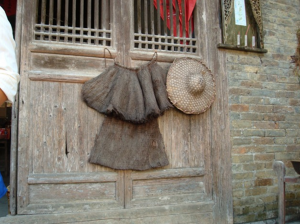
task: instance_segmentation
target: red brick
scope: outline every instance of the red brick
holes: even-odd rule
[[[300,151],[300,145],[288,145],[286,149],[287,152],[296,152]]]
[[[290,99],[289,101],[289,105],[294,106],[300,106],[300,100],[296,99]]]
[[[294,108],[290,106],[277,106],[277,105],[273,107],[273,112],[276,113],[294,113]]]
[[[245,192],[245,196],[250,196],[263,195],[267,193],[267,188],[258,187],[258,188],[247,189]]]
[[[254,144],[274,144],[274,139],[272,138],[266,137],[262,137],[260,138],[253,138],[253,140],[252,140]]]
[[[286,117],[285,115],[280,115],[274,114],[276,115],[270,114],[270,115],[268,114],[266,115],[264,115],[263,120],[270,121],[284,121]]]
[[[273,184],[273,179],[259,179],[255,180],[255,186],[272,186]]]
[[[286,90],[291,91],[293,91],[300,90],[300,85],[298,84],[287,84],[286,86]]]
[[[242,81],[241,84],[241,86],[244,86],[250,88],[263,88],[262,83],[260,82],[255,81],[251,81],[245,80],[247,81]]]
[[[278,122],[268,121],[264,121],[266,122],[253,122],[253,128],[260,129],[278,129],[279,127],[279,126]]]
[[[241,112],[245,112],[249,111],[249,105],[245,105],[233,104],[235,105],[230,105],[230,110],[233,111]]]
[[[280,60],[284,61],[288,61],[290,58],[291,57],[283,54],[273,54],[272,56],[274,60],[275,58],[275,61]]]
[[[230,88],[229,93],[231,95],[249,95],[251,92],[252,91],[248,89],[238,88]]]
[[[250,107],[250,111],[253,112],[257,112],[268,113],[272,113],[273,111],[273,106],[267,105],[253,105]]]
[[[274,157],[275,157],[274,153],[265,153],[263,154],[255,154],[254,158],[256,162],[257,161],[273,161]]]
[[[237,148],[233,148],[232,150],[232,154],[244,154],[249,152],[250,150],[250,148],[248,147],[239,147]]]

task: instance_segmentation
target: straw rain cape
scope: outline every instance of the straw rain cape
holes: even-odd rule
[[[168,159],[164,149],[164,144],[158,125],[157,119],[153,119],[145,124],[135,124],[111,117],[106,117],[96,138],[94,146],[91,151],[89,162],[92,163],[97,164],[115,169],[121,169],[144,170],[168,165]]]
[[[166,72],[157,64],[154,59],[147,64],[138,68],[130,68],[124,67],[116,63],[101,74],[85,83],[82,89],[83,100],[92,108],[103,114],[114,116],[123,120],[135,123],[146,123],[149,119],[157,117],[163,113],[167,109],[172,107],[172,106],[168,99],[165,84],[166,86]]]
[[[94,146],[91,151],[89,162],[109,167],[115,169],[122,169],[145,170],[168,165],[168,159],[164,149],[164,143],[159,128],[157,118],[166,110],[172,106],[168,99],[166,89],[166,72],[152,59],[149,63],[137,68],[128,68],[115,63],[98,76],[88,81],[83,85],[82,92],[82,96],[87,105],[101,113],[107,115],[96,137]]]

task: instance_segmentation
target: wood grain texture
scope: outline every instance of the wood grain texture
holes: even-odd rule
[[[173,115],[173,110],[171,109],[172,110],[165,111],[164,115],[159,117],[158,122],[159,120],[159,125],[161,133],[163,137],[165,148],[166,153],[169,160],[170,161],[172,161],[172,136],[173,130],[172,132],[173,125],[172,121]],[[165,168],[171,168],[171,163],[169,163],[169,165]],[[138,177],[132,177],[136,179]]]
[[[80,46],[80,49],[78,46],[70,44],[66,44],[58,43],[54,44],[48,43],[29,43],[29,49],[31,52],[38,53],[46,53],[62,55],[71,55],[86,56],[100,58],[104,58],[104,55],[106,58],[110,58],[110,55],[106,54],[105,56],[104,51],[105,47],[99,46],[100,47],[88,46]],[[117,55],[116,49],[110,49],[110,51],[114,59]]]
[[[31,138],[31,142],[30,143],[31,147],[29,148],[36,148],[36,150],[32,152],[31,157],[32,155],[33,164],[31,168],[31,172],[38,172],[42,173],[43,171],[43,164],[44,142],[43,136],[44,130],[44,126],[45,124],[43,122],[45,113],[44,114],[44,110],[45,109],[40,106],[44,104],[44,93],[43,95],[41,91],[41,94],[37,94],[33,96],[32,97],[31,102],[34,103],[31,107],[32,111],[30,118],[32,122],[31,126],[33,130],[35,130],[36,133],[35,138]],[[31,88],[32,91],[40,90],[39,88],[40,86],[43,90],[44,83],[32,83]]]
[[[63,74],[39,71],[32,71],[30,72],[29,73],[29,79],[32,81],[39,81],[54,82],[73,83],[80,83],[82,84],[91,79],[97,76],[98,74],[81,75]]]
[[[221,48],[225,49],[241,51],[248,52],[265,53],[269,52],[268,51],[267,49],[257,48],[247,47],[243,46],[239,46],[228,44],[218,44],[217,47],[223,49]]]
[[[43,204],[41,203],[33,204],[29,204],[22,214],[23,219],[27,220],[24,217],[32,216],[36,218],[33,220],[38,220],[39,215],[52,214],[55,216],[62,214],[71,214],[74,216],[80,216],[85,213],[89,211],[93,211],[110,210],[123,209],[123,206],[117,201],[113,199],[97,200],[72,200],[72,197],[65,202],[60,200],[60,204],[57,200],[51,204],[51,201]],[[49,220],[45,219],[43,223],[52,223],[53,218],[52,216]],[[76,185],[77,188],[80,185]]]
[[[207,202],[211,201],[211,196],[206,193],[205,184],[205,170],[200,168],[179,168],[177,169],[165,168],[163,169],[159,169],[140,172],[134,171],[127,174],[125,180],[129,183],[127,188],[128,194],[126,194],[127,199],[126,204],[126,208],[145,207],[149,207],[163,205],[171,205],[185,203]]]
[[[225,70],[225,53],[218,51],[216,46],[221,37],[221,29],[218,25],[220,7],[218,1],[198,1],[196,21],[199,26],[195,34],[198,38],[200,51],[195,54],[158,52],[158,62],[167,70],[175,58],[189,56],[204,60],[216,76],[217,98],[210,110],[200,115],[186,115],[176,109],[168,110],[159,119],[159,127],[162,134],[170,165],[160,169],[156,169],[146,172],[118,171],[87,163],[97,133],[105,117],[87,107],[81,99],[82,83],[105,70],[105,61],[102,47],[96,48],[66,44],[49,44],[32,42],[31,29],[33,25],[34,8],[31,2],[24,2],[22,7],[29,8],[23,18],[22,51],[20,98],[18,135],[18,214],[34,214],[26,220],[42,223],[51,217],[53,222],[94,222],[151,223],[173,223],[199,223],[199,219],[205,223],[232,223],[231,169],[227,82]],[[138,51],[133,49],[133,0],[111,0],[111,24],[105,22],[105,26],[111,26],[113,37],[111,51],[114,57],[120,64],[130,67],[135,67],[152,58],[154,52]],[[60,213],[54,216],[39,216],[43,214]],[[107,65],[113,64],[113,60],[106,59]],[[74,213],[80,213],[78,216],[74,217]],[[57,193],[52,197],[53,192]]]
[[[93,172],[100,172],[101,174],[89,178],[95,178],[93,191],[96,193],[95,189],[104,185],[103,192],[113,190],[114,202],[106,203],[106,194],[99,195],[94,201],[99,201],[98,208],[105,204],[112,204],[112,208],[124,206],[123,191],[124,173],[110,170],[110,169],[92,165],[88,163],[89,151],[104,117],[88,108],[81,99],[81,83],[105,70],[105,60],[108,66],[114,61],[110,59],[101,59],[97,58],[100,54],[85,56],[81,58],[70,56],[74,51],[66,56],[66,51],[64,47],[37,46],[31,45],[31,35],[22,38],[22,62],[21,66],[20,107],[19,132],[18,159],[18,214],[29,214],[58,212],[59,207],[55,210],[46,206],[48,200],[60,202],[64,201],[67,212],[75,211],[81,206],[72,208],[72,195],[88,190],[90,181],[86,178]],[[33,21],[31,16],[35,14],[34,9],[31,2],[26,2],[22,7],[32,9],[29,14],[24,15],[26,33]],[[112,185],[106,183],[105,174],[108,170],[115,175]],[[38,202],[45,205],[42,209],[29,203]],[[74,192],[63,198],[68,188]],[[84,193],[76,200],[84,199]],[[84,177],[82,182],[78,179],[80,175]],[[50,182],[48,183],[41,183],[43,179]],[[56,197],[50,197],[56,191]],[[55,175],[50,180],[49,175]],[[32,52],[27,50],[33,47]],[[68,200],[70,205],[66,205]],[[70,175],[63,176],[67,173]]]
[[[10,211],[11,215],[16,215],[17,211],[17,168],[18,164],[17,161],[18,133],[18,128],[19,106],[19,92],[17,92],[15,99],[16,99],[13,105],[12,112],[11,136],[11,147],[10,152],[11,150],[10,161]],[[23,0],[19,0],[17,6],[15,36],[15,40],[17,45],[16,52],[17,61],[19,68],[19,72],[20,74],[21,48],[22,27],[23,9]]]
[[[172,178],[156,180],[134,180],[133,185],[133,199],[137,198],[152,197],[156,197],[158,196],[163,198],[171,195],[175,195],[177,196],[183,194],[202,193],[206,193],[203,184],[203,178],[195,177],[193,178],[178,178],[174,179]]]
[[[173,123],[173,127],[172,132],[173,130],[172,141],[172,160],[170,161],[172,168],[176,168],[189,167],[189,160],[188,162],[190,145],[191,144],[190,137],[190,117],[174,109],[172,123]]]
[[[115,172],[91,172],[89,173],[50,173],[34,174],[30,174],[28,177],[28,183],[29,185],[38,184],[66,184],[71,183],[69,184],[82,183],[91,183],[106,182],[110,182],[117,181],[119,175]]]
[[[22,2],[23,9],[28,7],[26,13],[22,14],[22,21],[24,22],[22,28],[21,52],[20,65],[20,89],[19,108],[18,141],[18,153],[17,157],[18,161],[18,171],[17,202],[17,213],[21,213],[25,210],[28,203],[28,193],[27,176],[29,171],[30,163],[28,163],[30,157],[28,153],[29,143],[28,139],[30,135],[28,130],[30,130],[29,119],[30,115],[29,111],[30,105],[30,86],[26,71],[30,70],[29,69],[27,59],[30,58],[30,54],[27,50],[28,44],[32,38],[32,34],[26,25],[30,24],[32,19],[33,11],[35,8],[35,2],[31,3],[29,7],[27,2]]]
[[[31,205],[33,204],[64,203],[69,203],[69,204],[82,201],[89,201],[93,200],[97,201],[104,200],[115,200],[116,192],[116,186],[114,182],[107,182],[105,183],[91,183],[73,184],[67,183],[69,184],[40,184],[30,185],[29,190],[30,194],[29,195],[29,200]],[[53,192],[53,194],[45,194],[46,191]]]
[[[228,88],[226,72],[226,57],[225,52],[218,51],[216,47],[218,43],[220,43],[222,34],[220,25],[220,6],[219,1],[203,1],[200,7],[204,7],[206,19],[201,18],[200,29],[207,31],[203,35],[203,39],[207,40],[201,49],[202,51],[203,59],[208,65],[215,77],[216,87],[217,92],[216,99],[210,110],[211,118],[211,159],[212,175],[213,197],[215,202],[214,213],[214,223],[232,223],[233,221],[232,189],[231,176],[231,152],[229,119],[228,98]]]
[[[285,181],[286,169],[284,163],[281,161],[275,161],[273,164],[273,168],[277,175],[278,179],[278,220],[278,224],[284,224],[285,222],[285,188],[286,186]]]
[[[22,224],[39,223],[77,223],[124,223],[145,224],[144,220],[149,220],[145,223],[154,223],[150,220],[154,220],[161,224],[172,224],[176,223],[176,219],[183,220],[183,221],[179,223],[186,224],[185,220],[179,217],[187,218],[190,223],[199,223],[199,220],[205,223],[212,223],[212,213],[213,203],[195,203],[189,204],[167,206],[162,206],[131,209],[114,209],[103,211],[105,210],[95,207],[87,207],[81,204],[81,208],[84,212],[79,215],[75,215],[71,213],[51,214],[20,216],[1,218],[2,223],[12,223],[10,224],[18,223]],[[60,209],[64,209],[63,204],[62,204]],[[34,209],[34,205],[30,207]],[[149,214],[146,218],[145,214]],[[49,205],[48,208],[52,206],[53,205]]]
[[[214,208],[214,223],[232,223],[231,175],[229,123],[228,110],[228,106],[227,83],[225,71],[225,54],[219,52],[216,46],[221,37],[221,29],[215,21],[219,19],[218,15],[220,7],[217,1],[210,2],[198,1],[196,20],[200,25],[196,31],[201,38],[199,39],[201,51],[194,57],[205,61],[213,71],[215,75],[218,91],[218,98],[210,110],[203,114],[196,116],[188,116],[175,109],[166,112],[159,120],[160,129],[163,135],[167,154],[171,164],[167,168],[177,168],[200,167],[205,169],[204,184],[207,196],[201,200],[208,200],[210,194],[216,204]],[[130,54],[132,61],[132,65],[142,64],[142,60],[149,60],[152,53],[131,49]],[[176,58],[184,57],[184,54],[170,54],[162,52],[158,52],[158,61],[167,64],[171,62]],[[155,202],[148,199],[149,195],[144,197],[139,198],[140,202],[135,199],[133,193],[131,193],[132,200],[130,206],[138,206],[144,204],[152,205],[160,202]],[[152,192],[146,186],[146,177],[145,180],[145,186],[142,185],[143,181],[139,182],[133,179],[140,175],[133,172],[131,175],[132,181],[130,185],[130,189],[135,189],[135,184],[138,183],[142,186],[139,191]],[[176,183],[176,178],[167,181],[170,181]],[[161,169],[156,172],[163,172]],[[153,180],[153,184],[158,183]]]
[[[203,168],[180,168],[178,169],[158,169],[147,171],[143,171],[141,172],[137,171],[133,171],[131,175],[132,179],[137,180],[148,180],[155,179],[174,178],[193,177],[198,177],[203,176],[207,173],[206,172]]]
[[[158,61],[161,62],[167,62],[171,63],[175,60],[173,59],[184,57],[189,57],[197,59],[201,59],[201,56],[197,55],[192,55],[185,53],[166,53],[162,51],[163,52],[158,52]],[[130,53],[130,57],[134,60],[141,60],[148,61],[152,58],[154,51],[152,52],[146,52],[135,50],[131,50]]]
[[[104,116],[99,114],[99,113],[92,109],[88,107],[87,108],[87,115],[88,117],[87,122],[88,128],[87,133],[85,133],[86,138],[87,142],[87,147],[85,150],[87,154],[88,159],[90,155],[90,148],[91,150],[94,145],[95,139],[95,133],[98,133],[104,119]],[[103,171],[108,170],[110,169],[106,168],[92,164],[88,163],[87,166],[87,172]]]
[[[143,208],[147,207],[149,208],[159,206],[170,206],[186,204],[193,204],[198,203],[201,201],[203,203],[210,203],[206,194],[207,193],[195,193],[195,192],[191,194],[182,194],[176,195],[174,194],[170,195],[166,195],[158,197],[147,197],[149,198],[142,197],[138,198],[134,197],[130,203],[130,209],[139,208]],[[212,218],[210,221],[212,222]],[[211,211],[208,212],[212,212],[212,209]]]
[[[89,76],[90,75],[94,75],[94,76],[98,75],[105,70],[105,65],[108,67],[113,64],[113,59],[102,59],[91,57],[86,57],[70,56],[50,54],[39,54],[33,53],[31,63],[31,69],[36,70],[36,74],[39,70],[40,73],[45,72],[51,73],[64,72],[61,74],[64,74],[72,76],[81,75],[81,76],[85,75]]]

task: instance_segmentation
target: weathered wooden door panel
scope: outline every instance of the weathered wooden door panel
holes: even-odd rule
[[[211,211],[213,207],[213,203],[202,204],[198,203],[196,207],[195,204],[188,204],[169,206],[160,206],[141,208],[137,209],[107,210],[100,209],[97,211],[86,211],[79,213],[68,213],[51,215],[51,214],[34,215],[26,216],[15,216],[14,218],[10,218],[11,223],[48,223],[95,223],[106,224],[111,223],[115,224],[118,223],[142,224],[146,223],[150,224],[154,223],[163,224],[172,224],[176,223],[183,224],[189,224],[210,223],[214,215]]]
[[[127,171],[125,180],[126,198],[125,200],[126,208],[147,206],[170,205],[185,203],[211,203],[212,199],[210,182],[208,181],[210,164],[209,160],[205,160],[209,155],[209,144],[207,139],[209,139],[209,126],[206,124],[208,119],[202,119],[206,117],[201,115],[190,117],[172,109],[159,118],[159,122],[160,130],[164,138],[165,149],[169,160],[169,165],[161,169],[157,169],[153,171],[136,172],[136,171],[131,172]],[[201,122],[202,126],[198,126]]]
[[[119,177],[118,173],[112,172],[97,172],[91,173],[83,173],[41,174],[32,174],[28,177],[29,193],[29,204],[26,209],[26,213],[32,214],[45,213],[66,213],[78,211],[82,211],[102,209],[119,209],[123,208],[122,195],[118,190],[121,187],[117,185],[123,182]]]
[[[199,115],[190,116],[183,113],[174,108],[166,112],[159,119],[159,127],[164,139],[165,148],[170,164],[162,169],[158,169],[154,171],[138,172],[127,172],[125,179],[125,208],[148,207],[162,205],[179,205],[190,203],[197,207],[197,203],[205,203],[209,204],[213,203],[211,174],[211,118],[210,113]],[[194,57],[198,58],[202,57],[199,47],[200,38],[199,33],[200,26],[199,15],[204,12],[204,8],[200,8],[199,1],[196,5],[194,12],[200,12],[193,14],[194,24],[193,35],[192,30],[191,22],[186,26],[189,26],[189,34],[179,35],[181,29],[185,33],[186,29],[184,21],[180,26],[179,20],[177,0],[176,2],[176,12],[174,17],[167,15],[168,11],[165,12],[164,19],[160,20],[161,15],[156,11],[156,7],[168,8],[168,4],[170,4],[169,8],[174,8],[174,2],[170,1],[160,1],[162,4],[155,6],[153,1],[149,1],[131,0],[132,7],[126,10],[131,14],[131,45],[129,49],[131,57],[130,62],[127,62],[129,66],[137,67],[142,65],[153,56],[153,49],[158,50],[157,60],[161,66],[167,70],[175,57]],[[176,23],[172,19],[177,20],[176,26],[177,34],[170,35],[174,33],[175,25],[170,27],[170,33],[163,20],[171,20],[170,24]],[[160,22],[153,23],[150,19],[154,19]],[[212,215],[210,221],[214,221]]]
[[[223,98],[228,95],[218,93],[217,105],[203,114],[190,116],[183,113],[174,108],[165,112],[158,120],[169,162],[167,167],[145,171],[119,171],[88,163],[89,154],[99,129],[105,117],[87,106],[81,99],[81,89],[84,82],[98,75],[114,62],[104,49],[108,48],[114,59],[124,66],[137,67],[146,63],[153,57],[154,51],[158,52],[157,62],[167,71],[173,60],[180,57],[192,57],[206,60],[215,72],[222,71],[223,62],[216,63],[212,60],[217,54],[208,34],[220,29],[214,25],[219,7],[217,1],[208,2],[197,0],[193,15],[193,22],[179,24],[179,6],[176,4],[176,16],[171,17],[171,24],[176,20],[177,35],[174,31],[175,27],[168,28],[158,11],[167,7],[167,1],[172,8],[172,1],[163,0],[161,5],[154,6],[154,0],[40,0],[28,1],[20,0],[24,10],[22,49],[19,121],[18,172],[18,192],[17,196],[18,214],[35,214],[43,220],[42,214],[54,214],[66,223],[163,223],[218,223],[222,216],[226,216],[224,223],[230,223],[230,197],[224,197],[223,192],[230,194],[230,187],[222,188],[222,184],[229,182],[230,165],[224,164],[224,171],[219,168],[222,155],[226,162],[230,161],[229,140],[224,142],[223,146],[216,142],[217,138],[224,139],[229,136],[223,132],[227,128],[228,114],[224,111]],[[217,87],[226,87],[226,83],[221,76],[216,76]],[[82,212],[76,218],[69,214],[77,213]],[[221,128],[213,124],[223,123]],[[164,19],[168,18],[165,10]],[[182,28],[183,35],[179,36]]]
[[[81,88],[83,82],[99,74],[112,63],[111,59],[98,59],[99,53],[94,51],[91,47],[79,52],[76,47],[64,45],[70,41],[75,44],[85,44],[110,43],[111,30],[105,30],[106,20],[101,18],[102,28],[109,37],[105,34],[105,40],[99,36],[95,36],[93,32],[103,35],[100,31],[93,31],[91,24],[85,25],[83,16],[79,16],[80,23],[73,23],[74,26],[80,25],[81,29],[73,27],[71,32],[62,32],[64,37],[57,36],[58,30],[69,30],[66,25],[59,24],[54,18],[58,18],[59,9],[54,8],[62,6],[62,1],[45,0],[39,1],[23,1],[23,7],[29,9],[25,16],[24,29],[33,30],[36,34],[31,33],[22,39],[22,45],[25,52],[21,67],[22,71],[20,94],[22,99],[20,107],[19,136],[19,146],[21,150],[19,161],[19,181],[18,214],[66,213],[71,212],[100,209],[124,209],[124,172],[90,164],[88,158],[96,136],[104,117],[86,105],[81,98]],[[75,11],[82,6],[91,8],[90,1],[75,0],[63,2],[70,3]],[[102,9],[107,9],[108,0],[100,1]],[[89,33],[90,37],[86,43],[82,35]],[[44,7],[42,11],[39,7]],[[112,48],[112,53],[116,52]]]
[[[206,212],[202,212],[204,213],[192,214],[177,214],[162,216],[155,216],[139,218],[134,218],[122,219],[122,224],[154,224],[152,223],[159,224],[193,224],[206,223],[210,223],[212,219],[212,213]],[[82,222],[80,223],[87,224],[120,224],[120,221],[115,219],[107,219],[105,220],[100,220],[94,221]]]
[[[123,197],[119,189],[123,187],[123,172],[117,172],[107,168],[93,165],[88,162],[89,153],[94,141],[97,132],[101,124],[103,117],[85,105],[81,99],[81,84],[40,81],[34,81],[30,83],[30,91],[31,95],[29,112],[30,116],[29,125],[29,146],[28,151],[30,160],[25,162],[29,163],[28,186],[27,185],[28,197],[28,207],[22,211],[23,214],[30,213],[68,212],[86,208],[97,209],[101,207],[118,208],[123,208]]]
[[[211,196],[207,195],[203,178],[204,174],[203,170],[197,168],[197,169],[186,168],[184,169],[168,169],[157,171],[152,171],[140,173],[136,172],[132,172],[129,180],[126,179],[132,187],[126,186],[133,190],[127,193],[127,197],[131,196],[130,200],[126,204],[126,208],[135,207],[146,207],[168,205],[176,205],[184,203],[196,203],[209,201],[212,202]]]

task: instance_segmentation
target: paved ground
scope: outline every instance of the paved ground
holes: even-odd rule
[[[0,217],[4,217],[8,215],[8,201],[6,195],[0,199]],[[6,177],[2,174],[6,187],[7,186],[9,185],[9,176]],[[292,222],[287,222],[287,224],[300,224],[300,221],[294,221]],[[260,223],[264,223],[266,222],[262,222]]]

